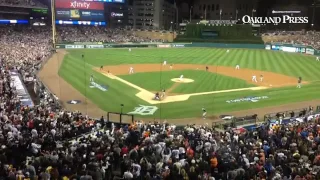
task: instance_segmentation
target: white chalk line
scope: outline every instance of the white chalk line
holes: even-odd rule
[[[111,79],[117,80],[130,86],[140,91],[140,92],[137,93],[136,96],[150,104],[155,104],[168,103],[175,102],[184,101],[188,100],[191,96],[196,96],[212,94],[224,93],[231,92],[243,91],[250,90],[254,91],[255,90],[260,90],[269,88],[267,87],[261,87],[263,86],[257,87],[243,88],[215,91],[206,92],[196,93],[187,94],[179,95],[168,96],[164,99],[160,101],[153,100],[155,94],[134,84],[127,81],[119,77],[114,75],[101,72],[102,74]]]

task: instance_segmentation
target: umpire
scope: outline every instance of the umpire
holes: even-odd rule
[[[298,83],[297,88],[301,88],[302,78],[300,76],[298,79]]]

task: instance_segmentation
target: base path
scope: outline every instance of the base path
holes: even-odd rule
[[[112,79],[117,80],[140,91],[140,92],[137,93],[136,96],[150,104],[154,105],[155,104],[159,104],[177,102],[184,101],[188,100],[191,96],[196,96],[203,95],[214,94],[230,92],[242,91],[253,90],[259,90],[266,89],[269,87],[262,87],[264,86],[247,88],[234,89],[215,91],[206,92],[178,95],[166,96],[165,99],[161,100],[162,101],[156,100],[154,100],[155,94],[156,93],[151,92],[136,85],[110,73],[100,72],[101,73],[106,76]]]
[[[79,111],[92,117],[99,118],[103,115],[106,116],[106,112],[100,109],[100,108],[87,98],[71,85],[58,75],[58,72],[63,60],[64,56],[67,52],[60,49],[58,52],[52,55],[52,56],[42,68],[38,75],[41,80],[46,87],[54,94],[59,98],[59,100],[63,107],[70,111]],[[76,100],[82,102],[78,104],[68,104],[67,102],[72,100]]]
[[[161,101],[153,100],[155,93],[142,88],[123,79],[117,76],[121,75],[125,75],[129,74],[129,69],[133,66],[135,73],[152,72],[158,72],[178,70],[189,70],[206,71],[206,65],[190,64],[178,64],[173,66],[171,69],[170,66],[164,66],[160,64],[126,64],[128,65],[108,66],[104,66],[102,71],[96,67],[95,70],[101,73],[110,78],[115,79],[132,87],[140,91],[135,95],[150,104],[155,104],[176,102],[188,100],[191,96],[195,96],[213,94],[231,92],[253,90],[260,90],[270,88],[297,85],[297,79],[295,78],[280,74],[269,72],[247,69],[241,69],[237,70],[231,67],[213,66],[208,66],[208,71],[214,73],[232,77],[244,80],[252,84],[258,85],[258,87],[235,89],[206,92],[177,95],[168,96],[169,94]],[[177,83],[191,83],[194,81],[191,79],[186,79],[185,77],[186,82],[182,82],[180,78],[176,78],[171,80]],[[256,75],[258,82],[252,82],[252,76]],[[264,77],[262,82],[260,82],[260,74]]]
[[[263,71],[248,69],[241,69],[237,70],[233,67],[217,66],[208,66],[208,71],[214,73],[236,78],[241,79],[253,84],[260,86],[271,87],[269,86],[275,87],[292,86],[297,84],[298,76],[297,78],[275,73],[273,72]],[[206,67],[205,65],[193,64],[179,64],[173,65],[173,67],[171,70],[169,65],[155,64],[125,64],[127,65],[107,66],[102,67],[106,73],[108,71],[115,76],[120,75],[125,75],[129,74],[130,67],[133,67],[135,73],[152,72],[170,71],[175,70],[194,70],[205,71]],[[254,83],[252,81],[252,75],[256,75],[258,82]],[[260,75],[263,75],[263,82],[260,82]],[[306,81],[302,83],[307,83]],[[95,69],[98,70],[100,69]]]

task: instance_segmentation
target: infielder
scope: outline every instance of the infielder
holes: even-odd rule
[[[90,82],[93,82],[94,80],[94,79],[93,75],[90,75]]]
[[[103,66],[100,66],[100,71],[104,70],[103,69]]]
[[[202,118],[205,119],[206,119],[206,116],[207,112],[205,108],[202,108]]]
[[[134,68],[132,67],[130,67],[129,72],[129,74],[133,74],[134,72]]]
[[[320,61],[320,58],[318,57],[316,57],[316,61]]]
[[[174,68],[173,67],[173,64],[170,64],[170,69]]]
[[[301,86],[302,78],[300,76],[298,79],[298,83],[297,88],[301,88]]]
[[[163,64],[164,67],[167,63],[167,61],[164,61]]]
[[[240,69],[240,66],[238,65],[236,65],[235,69],[238,70]]]
[[[260,76],[260,82],[263,82],[263,78],[264,78],[262,74]]]
[[[162,90],[161,98],[164,98],[165,96],[165,89]]]
[[[182,74],[180,77],[180,81],[183,81],[184,76]]]
[[[253,75],[252,78],[252,82],[257,82],[257,78],[256,75]]]
[[[206,71],[210,70],[209,69],[208,65],[207,67],[206,65]]]

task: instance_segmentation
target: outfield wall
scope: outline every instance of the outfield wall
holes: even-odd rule
[[[215,48],[228,48],[232,49],[232,48],[255,49],[262,49],[280,51],[305,54],[320,56],[320,51],[310,46],[290,44],[275,43],[271,44],[237,44],[215,43],[200,43],[196,42],[192,43],[153,43],[155,42],[147,43],[128,43],[108,44],[104,44],[100,42],[89,42],[85,43],[79,43],[57,44],[55,49],[93,49],[116,48],[157,48],[182,48],[187,47],[192,48],[190,47]]]
[[[58,44],[56,45],[56,49],[93,49],[91,48],[97,49],[102,48],[100,49],[107,48],[146,48],[150,47],[167,48],[177,48],[192,47],[196,47],[217,48],[230,48],[261,49],[265,49],[265,45],[261,44],[235,44],[215,43],[134,43],[114,44],[108,44],[92,43],[82,44],[74,43],[72,44]]]

